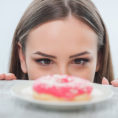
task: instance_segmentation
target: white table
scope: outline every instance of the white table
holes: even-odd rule
[[[0,83],[0,118],[118,118],[118,88],[113,87],[114,95],[111,99],[111,101],[109,101],[103,102],[99,104],[95,104],[87,106],[82,107],[82,108],[70,111],[71,110],[67,111],[49,110],[43,108],[35,105],[31,103],[27,102],[24,102],[13,97],[11,94],[10,90],[13,85],[20,83],[24,83],[24,81],[29,81],[27,80],[17,80],[9,81],[1,80]]]

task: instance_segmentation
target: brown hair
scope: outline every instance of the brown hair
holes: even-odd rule
[[[19,41],[22,46],[23,53],[25,50],[25,45],[28,35],[32,29],[37,27],[46,22],[53,20],[65,18],[71,14],[73,16],[87,24],[88,26],[92,28],[95,33],[97,34],[98,38],[98,57],[100,64],[99,71],[95,73],[95,75],[94,82],[99,83],[101,83],[101,80],[104,75],[109,81],[113,80],[113,73],[111,57],[110,52],[109,41],[107,32],[103,21],[98,11],[95,6],[91,1],[92,0],[33,0],[33,1],[28,8],[22,17],[16,29],[13,39],[12,45],[12,49],[10,65],[9,72],[14,73],[18,79],[28,79],[28,75],[22,72],[21,68],[20,63],[18,52],[18,43]]]

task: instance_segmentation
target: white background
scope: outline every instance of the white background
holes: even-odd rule
[[[6,73],[8,72],[9,54],[10,56],[11,43],[13,35],[13,34],[18,23],[23,13],[29,4],[32,0],[0,0],[0,73]],[[111,52],[112,54],[113,64],[115,76],[116,77],[118,78],[118,42],[118,0],[92,0],[95,4],[99,10],[102,17],[103,18],[108,30],[109,35],[110,39]]]

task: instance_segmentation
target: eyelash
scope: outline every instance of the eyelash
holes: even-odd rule
[[[43,66],[47,66],[54,63],[53,62],[51,59],[45,58],[40,58],[42,59],[37,59],[36,62]],[[83,65],[84,65],[90,61],[90,59],[86,58],[76,58],[78,59],[73,59],[75,60],[71,61],[72,64]]]

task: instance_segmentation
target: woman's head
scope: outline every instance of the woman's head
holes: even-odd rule
[[[82,77],[100,83],[102,78],[102,76],[106,76],[109,80],[113,78],[112,67],[110,55],[109,44],[106,30],[103,22],[97,10],[93,4],[90,0],[34,0],[24,14],[20,21],[18,25],[14,36],[13,43],[12,54],[10,66],[10,72],[14,73],[18,77],[16,78],[34,79],[40,76],[47,74],[68,74]]]

